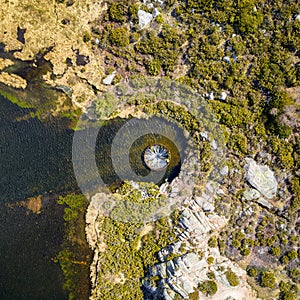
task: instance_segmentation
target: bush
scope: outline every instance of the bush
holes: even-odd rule
[[[280,258],[282,259],[280,259],[282,264],[288,264],[289,263],[289,259],[288,256],[285,255]]]
[[[161,71],[161,65],[159,60],[155,59],[153,60],[146,60],[145,63],[146,69],[149,75],[154,76],[159,75]]]
[[[281,281],[279,285],[280,292],[279,299],[280,300],[295,300],[297,299],[297,295],[298,290],[297,286],[293,284],[293,285],[288,282],[285,282]]]
[[[248,266],[247,270],[247,274],[251,277],[256,277],[258,274],[258,269],[255,267],[250,267]]]
[[[292,280],[297,283],[299,283],[300,281],[300,270],[297,268],[293,268],[289,271],[289,275]]]
[[[163,14],[159,14],[155,19],[156,22],[160,24],[162,24],[164,20],[163,16],[161,15]]]
[[[270,254],[274,255],[275,256],[280,256],[281,252],[281,251],[280,247],[276,246],[272,247],[270,250]]]
[[[217,291],[218,290],[216,282],[212,280],[208,280],[199,284],[198,287],[201,292],[207,296],[211,296],[215,294]]]
[[[237,286],[239,283],[238,276],[231,270],[227,270],[225,274],[228,281],[231,286]]]
[[[189,299],[192,300],[198,300],[199,298],[199,293],[196,289],[193,293],[189,294]]]
[[[211,237],[208,242],[208,246],[214,248],[215,248],[219,245],[218,244],[216,237],[214,236],[215,237]]]
[[[273,272],[264,271],[261,273],[260,284],[263,287],[267,287],[272,289],[276,287],[275,286],[276,280],[274,275]]]
[[[293,260],[297,258],[298,258],[298,252],[295,250],[294,249],[290,250],[287,254],[287,255],[289,259],[289,260]]]
[[[112,31],[109,36],[109,40],[113,45],[123,47],[128,46],[130,42],[129,35],[127,29],[122,27],[120,27],[113,30]]]
[[[228,143],[228,147],[233,150],[240,153],[246,154],[247,152],[247,138],[241,133],[236,133],[238,134],[233,134],[231,135]]]
[[[241,254],[244,256],[246,256],[250,255],[251,251],[249,248],[243,248],[245,249],[241,249]]]
[[[293,99],[285,92],[283,91],[278,91],[274,92],[271,98],[269,105],[269,109],[275,108],[282,112],[283,108],[288,105],[293,105],[294,103]]]
[[[241,7],[237,16],[236,21],[237,28],[238,28],[240,32],[245,33],[254,33],[258,28],[262,22],[263,20],[263,16],[261,13],[255,12],[253,10],[253,6],[249,5],[248,1],[240,1],[242,2]]]
[[[127,17],[128,9],[122,2],[113,2],[110,7],[109,10],[109,17],[111,21],[120,22],[122,23],[126,21]]]
[[[210,257],[207,258],[207,262],[208,264],[212,264],[214,262],[214,258],[210,256]]]
[[[211,271],[207,273],[207,277],[212,280],[215,279],[215,273],[212,271]]]

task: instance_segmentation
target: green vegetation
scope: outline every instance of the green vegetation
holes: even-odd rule
[[[211,296],[215,294],[217,291],[218,290],[216,282],[212,280],[208,280],[201,283],[200,283],[198,287],[201,292],[207,296]]]
[[[89,294],[89,266],[91,258],[91,252],[87,244],[85,237],[85,214],[88,203],[87,199],[82,195],[70,194],[64,197],[60,196],[58,202],[60,204],[65,206],[64,210],[65,230],[64,242],[61,247],[63,249],[57,254],[56,261],[59,263],[64,275],[65,280],[64,287],[69,293],[69,300],[82,299],[88,298]]]
[[[128,220],[133,223],[141,223],[145,221],[160,207],[164,206],[167,200],[165,196],[159,193],[158,187],[153,183],[140,183],[139,186],[140,191],[133,187],[129,182],[125,181],[121,188],[118,192],[121,201],[116,201],[116,205],[111,212],[110,217],[120,222],[124,222]],[[145,199],[141,193],[145,193],[149,196]]]
[[[270,249],[270,254],[271,254],[278,257],[279,255],[280,257],[281,251],[281,250],[279,246],[275,246]]]
[[[298,289],[296,285],[294,284],[288,283],[290,282],[285,282],[281,281],[279,285],[280,292],[279,299],[280,300],[295,300],[297,299],[297,295]]]
[[[238,277],[233,271],[229,269],[230,270],[227,270],[225,274],[228,281],[231,286],[237,286],[239,283]]]
[[[250,265],[247,269],[247,274],[251,277],[256,277],[258,274],[258,269],[255,267],[250,267]]]
[[[124,1],[116,1],[111,4],[109,8],[109,17],[111,21],[114,21],[122,23],[126,22],[128,10],[127,6],[122,2]]]
[[[214,257],[211,256],[207,258],[207,263],[209,264],[213,264],[214,260]]]
[[[275,288],[275,286],[276,280],[274,275],[273,272],[266,271],[262,271],[260,276],[260,283],[262,287],[267,287],[271,289]]]
[[[289,277],[296,283],[300,283],[300,269],[298,268],[291,268],[293,269],[289,270]]]
[[[0,95],[7,99],[13,103],[18,105],[19,107],[24,108],[31,108],[31,106],[25,101],[18,98],[13,94],[4,90],[0,89]]]
[[[295,101],[300,83],[299,49],[300,45],[300,22],[295,18],[300,10],[298,1],[264,1],[258,0],[224,1],[216,0],[166,1],[161,14],[145,29],[139,31],[137,13],[139,5],[131,0],[119,1],[108,0],[108,13],[92,22],[91,29],[83,32],[81,38],[96,51],[104,53],[107,74],[114,70],[118,73],[113,83],[117,85],[123,78],[131,78],[133,89],[139,87],[134,78],[139,77],[144,84],[151,81],[151,76],[165,77],[191,87],[204,97],[216,116],[226,137],[230,174],[222,183],[229,194],[216,200],[217,212],[229,218],[229,223],[221,236],[216,233],[208,241],[209,248],[219,247],[221,253],[237,260],[246,260],[248,255],[255,256],[261,247],[265,247],[265,265],[258,267],[253,266],[246,268],[249,275],[263,287],[276,289],[275,273],[281,268],[290,282],[280,283],[280,299],[296,299],[294,284],[299,284],[299,271],[297,267],[300,246],[296,231],[300,205],[300,181],[299,177],[300,153],[297,119],[299,111],[299,103]],[[114,219],[103,218],[103,231],[106,235],[107,251],[103,255],[104,268],[101,272],[99,282],[103,299],[141,298],[140,280],[148,266],[157,262],[156,254],[159,249],[169,243],[174,234],[166,219],[162,219],[153,224],[154,230],[143,236],[139,234],[141,218],[147,213],[146,208],[136,211],[137,226],[130,224],[124,225],[121,221],[128,211],[133,212],[134,204],[141,203],[141,194],[126,183],[119,192],[127,204],[121,203],[111,212]],[[156,98],[146,91],[129,99],[128,104],[150,115],[156,114],[175,121],[188,131],[201,151],[201,167],[204,177],[214,168],[211,162],[212,150],[210,144],[199,137],[205,126],[201,117],[195,117],[194,112],[198,108],[193,98],[186,106],[175,104],[170,96],[165,94],[165,82],[161,81],[160,93]],[[247,155],[270,166],[279,180],[280,193],[271,201],[274,207],[271,211],[253,203],[246,202],[242,197],[244,172],[240,162]],[[56,108],[55,100],[50,92],[41,100],[33,100],[29,97],[15,97],[10,93],[1,93],[13,102],[25,108],[37,108],[36,115],[43,116]],[[95,103],[97,116],[103,119],[112,117],[118,103],[114,96],[106,95]],[[65,221],[71,224],[83,213],[75,207],[82,205],[78,198],[73,205],[66,197]],[[60,260],[65,263],[65,273],[72,268],[71,262],[76,260],[75,253],[68,249],[61,254]],[[208,273],[210,280],[200,285],[204,294],[211,295],[217,287],[212,273]],[[147,210],[154,209],[157,202],[163,203],[165,199],[154,193],[147,203]],[[238,277],[231,271],[227,271],[226,276],[232,286],[238,285]],[[125,283],[117,283],[110,278],[119,278],[120,274],[124,275]],[[71,118],[73,111],[60,112],[61,117]],[[72,225],[68,230],[70,236],[78,234]],[[226,91],[227,99],[219,99],[222,91]],[[268,261],[272,262],[272,270],[266,271]],[[190,295],[191,299],[199,297],[196,291]],[[152,13],[152,9],[143,4],[142,8]],[[213,257],[208,257],[208,263],[214,264]],[[34,72],[30,76],[33,82],[37,76]],[[81,68],[82,73],[87,73],[88,68]],[[100,43],[93,43],[96,37]],[[116,263],[116,255],[120,261]]]
[[[103,96],[99,101],[95,102],[95,112],[97,116],[100,120],[103,120],[111,116],[112,113],[114,112],[117,105],[117,100],[115,96],[116,95],[108,94],[104,94]]]
[[[118,27],[118,28],[112,30],[109,36],[109,41],[110,41],[112,45],[123,47],[124,47],[130,44],[129,35],[127,29],[122,27]]]
[[[218,246],[217,238],[214,236],[215,237],[211,237],[208,242],[209,247],[210,247],[214,248]]]
[[[199,300],[199,293],[196,289],[193,293],[189,294],[189,300]]]
[[[141,279],[145,277],[148,267],[153,265],[158,262],[157,256],[157,252],[177,239],[173,228],[174,224],[170,224],[167,217],[162,218],[155,222],[148,223],[152,229],[141,235],[145,226],[140,222],[129,222],[125,223],[122,218],[118,218],[119,214],[123,213],[124,206],[120,211],[117,205],[116,212],[112,212],[111,217],[101,217],[101,231],[104,235],[104,240],[106,245],[105,250],[101,255],[100,261],[102,266],[98,274],[98,280],[99,294],[102,299],[134,299],[132,298],[142,299],[143,295],[141,287]],[[119,190],[118,194],[125,197],[128,203],[138,203],[142,200],[140,190],[134,188],[129,182],[125,182]],[[147,192],[149,196],[149,203],[160,194],[157,186],[153,184],[140,183],[140,189],[147,188]],[[178,219],[176,210],[171,217],[174,223]],[[124,278],[124,281],[118,282],[117,278]]]
[[[161,70],[161,64],[159,60],[146,60],[145,63],[146,69],[149,75],[154,76],[156,76],[160,74]]]
[[[212,271],[211,271],[207,273],[207,277],[212,280],[215,279],[215,273]]]

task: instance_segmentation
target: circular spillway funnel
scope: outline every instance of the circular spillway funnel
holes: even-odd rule
[[[152,170],[157,171],[161,170],[167,167],[169,163],[170,159],[170,154],[169,150],[165,147],[161,145],[153,145],[148,147],[147,147],[144,153],[144,161],[148,168]]]

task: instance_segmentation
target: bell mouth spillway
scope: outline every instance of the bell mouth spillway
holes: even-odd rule
[[[150,172],[164,172],[157,175],[162,177],[157,185],[163,184],[166,180],[170,182],[177,177],[181,169],[181,164],[185,156],[185,152],[187,147],[187,141],[182,129],[178,127],[176,123],[157,116],[153,116],[148,119],[129,119],[116,118],[111,120],[101,127],[98,133],[96,143],[95,156],[98,172],[95,176],[100,176],[106,186],[113,191],[119,187],[124,180],[135,180],[132,174],[145,178],[146,182],[153,182],[153,178],[146,179]],[[114,143],[115,136],[124,125],[133,120],[136,126],[127,126],[122,138],[127,139],[136,137],[129,149],[122,149],[122,139],[120,139],[120,146],[116,147]],[[139,128],[146,126],[150,122],[154,123],[155,127],[159,133],[150,132],[142,135],[139,134]],[[129,165],[113,164],[111,155],[113,146],[116,151],[116,155],[119,155],[118,159],[122,161],[129,161]],[[157,158],[160,158],[158,163],[156,159],[151,162],[151,157],[158,149]]]
[[[155,171],[159,171],[165,168],[169,165],[170,159],[170,153],[168,149],[161,145],[158,144],[147,147],[144,153],[144,161],[148,168]]]

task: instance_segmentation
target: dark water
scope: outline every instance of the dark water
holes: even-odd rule
[[[60,267],[52,261],[60,247],[62,241],[63,235],[62,207],[58,208],[55,199],[51,199],[50,203],[45,203],[41,214],[28,213],[27,208],[9,208],[0,203],[0,237],[1,241],[0,248],[0,299],[6,300],[7,299],[46,299],[67,299],[67,295],[62,287],[64,280]]]
[[[73,132],[65,127],[61,124],[53,122],[49,123],[43,123],[36,118],[26,120],[22,120],[28,114],[29,110],[19,108],[5,99],[1,97],[0,102],[0,172],[1,176],[0,181],[0,200],[5,203],[10,202],[14,202],[19,199],[23,199],[30,196],[42,194],[46,192],[59,193],[65,191],[78,189],[73,172],[71,157]]]
[[[56,195],[79,191],[73,171],[72,160],[72,151],[73,131],[67,128],[67,124],[60,120],[52,120],[44,123],[35,118],[30,118],[30,109],[22,109],[0,96],[0,299],[33,299],[46,300],[67,299],[67,295],[62,286],[64,282],[61,270],[52,260],[58,252],[63,239],[63,208],[56,204]],[[120,119],[112,121],[100,130],[97,143],[97,159],[99,170],[104,182],[111,185],[118,184],[120,180],[113,171],[109,156],[111,143],[115,134],[125,121]],[[174,147],[167,140],[148,138],[143,137],[144,141],[137,142],[136,149],[132,152],[137,154],[131,163],[141,174],[145,172],[143,164],[139,163],[143,149],[151,142],[166,143],[168,148]],[[42,194],[43,206],[40,214],[36,214],[23,207],[16,204],[21,201]],[[179,154],[171,149],[174,162],[167,174],[170,178],[179,172],[180,160]]]
[[[21,109],[4,98],[0,98],[0,242],[0,299],[67,299],[66,293],[62,288],[63,276],[59,266],[52,261],[59,250],[63,239],[63,208],[57,205],[55,197],[48,195],[57,194],[65,191],[78,189],[73,173],[70,157],[72,142],[72,132],[60,124],[45,124],[36,119],[25,119],[30,110]],[[45,194],[41,214],[35,214],[23,207],[16,206],[16,202],[33,196]]]

